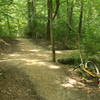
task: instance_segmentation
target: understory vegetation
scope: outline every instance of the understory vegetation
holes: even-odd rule
[[[82,51],[84,60],[85,59],[92,58],[97,55],[100,55],[100,6],[100,0],[51,0],[0,0],[0,38],[13,38],[20,37],[27,38],[31,38],[34,40],[45,40],[46,42],[51,43],[51,47],[53,52],[53,61],[55,61],[55,49],[60,50],[68,50],[79,49]],[[73,57],[73,56],[70,58],[74,59],[74,58],[78,60],[80,59],[78,54],[78,58],[77,56]]]
[[[99,100],[100,98],[100,0],[0,0],[0,100]]]

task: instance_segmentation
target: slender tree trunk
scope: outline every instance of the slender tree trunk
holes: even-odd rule
[[[47,40],[49,40],[51,39],[50,32],[50,0],[47,0],[47,6],[48,16],[47,29],[47,38],[46,36]]]
[[[56,0],[56,8],[53,16],[53,0],[49,0],[47,1],[48,13],[48,17],[47,30],[47,35],[48,39],[47,37],[48,41],[50,39],[51,40],[52,50],[52,58],[53,62],[56,62],[56,58],[55,49],[55,43],[53,31],[53,22],[57,15],[60,4],[59,0]]]
[[[7,22],[8,30],[9,36],[11,34],[11,30],[10,26],[9,17],[7,15]]]
[[[47,0],[47,9],[48,9],[48,22],[47,22],[47,40],[50,40],[51,39],[51,35],[50,35],[50,13],[51,13],[50,9],[51,10],[50,7],[51,5],[50,5],[52,1],[52,0]],[[52,8],[52,22],[56,18],[57,14],[58,14],[59,6],[60,6],[60,0],[55,0],[56,3],[56,9],[55,9],[54,15],[53,15],[53,8]],[[53,5],[53,3],[52,4]],[[53,7],[53,6],[52,6]]]
[[[35,31],[35,9],[36,11],[35,6],[35,0],[32,0],[31,13],[32,11],[31,19],[33,32],[32,30],[32,37],[36,39],[37,37],[37,35]]]
[[[84,6],[82,5],[84,5],[84,1],[82,0],[81,1],[81,5],[80,12],[79,23],[78,36],[78,47],[79,45],[80,55],[81,61],[83,64],[83,59],[81,47],[82,35],[82,29],[83,17],[83,10]]]
[[[53,14],[52,10],[53,12],[52,7],[53,3],[52,5],[52,0],[49,0],[50,10],[50,28],[49,26],[50,30],[50,34],[52,47],[52,59],[54,63],[56,60],[55,55],[56,57],[55,52],[55,44],[54,40],[53,27]]]
[[[28,14],[28,35],[32,37],[35,37],[34,28],[34,18],[35,8],[35,4],[34,6],[35,1],[33,0],[27,0],[27,4]]]
[[[20,23],[18,18],[17,23],[17,28],[18,30],[17,37],[21,34],[22,35],[20,32]]]
[[[73,4],[74,0],[71,1],[71,2],[68,0],[67,1],[67,18],[68,20],[67,21],[68,25],[67,23],[68,34],[70,34],[71,30],[69,26],[73,27],[72,26],[73,18],[73,14],[74,2]]]
[[[32,34],[31,31],[32,27],[31,26],[31,7],[30,9],[31,4],[30,0],[27,0],[27,4],[28,14],[28,35],[30,36]]]
[[[82,35],[82,29],[83,17],[83,0],[81,0],[81,6],[80,11],[79,24],[79,30],[78,30],[80,38]]]

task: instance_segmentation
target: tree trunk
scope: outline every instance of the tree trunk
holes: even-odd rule
[[[53,0],[49,1],[51,0],[47,0],[47,4],[48,16],[47,29],[47,40],[50,40],[51,39],[50,30],[50,14],[51,12],[50,9],[51,11],[50,6],[52,5],[50,5],[52,1]],[[60,1],[58,0],[54,1],[56,2],[56,8],[53,16],[53,8],[52,11],[52,22],[54,20],[57,15],[59,9],[60,3]],[[53,6],[53,3],[52,4]]]
[[[54,40],[53,27],[53,14],[52,10],[53,12],[52,7],[53,3],[52,5],[52,0],[48,0],[49,4],[50,9],[49,7],[50,11],[50,20],[49,18],[50,22],[50,28],[49,26],[50,30],[50,35],[51,39],[52,51],[52,59],[54,63],[56,61],[55,54],[55,45]]]
[[[50,0],[47,0],[47,4],[48,16],[47,29],[47,37],[46,35],[47,40],[51,41],[49,40],[51,39],[50,34]],[[52,1],[51,0],[51,2],[52,2]]]
[[[84,2],[85,1],[81,0],[81,5],[80,12],[79,23],[78,36],[78,44],[80,52],[80,58],[82,63],[83,63],[83,59],[81,47],[82,35],[82,28],[83,16],[83,6]]]
[[[33,0],[27,0],[27,4],[28,14],[28,35],[32,37],[35,37],[34,28],[34,18],[35,8],[35,4],[34,6],[35,1]]]
[[[9,16],[5,16],[7,17],[7,22],[8,30],[9,36],[11,33],[10,23],[9,20]]]
[[[74,0],[71,1],[70,3],[69,0],[67,0],[67,18],[68,20],[67,20],[67,29],[68,29],[68,34],[70,34],[71,31],[71,29],[69,28],[72,27],[72,22],[73,22],[73,8],[74,8],[74,3],[73,4]],[[70,26],[70,27],[69,26]]]
[[[83,20],[82,22],[83,18],[83,0],[81,0],[81,6],[80,11],[79,24],[79,29],[78,30],[80,38],[81,40],[82,32],[82,26]]]
[[[60,4],[59,0],[56,0],[56,8],[53,16],[53,0],[49,0],[47,1],[48,11],[48,17],[47,30],[47,39],[49,40],[50,39],[51,40],[52,50],[52,58],[53,62],[56,62],[56,58],[55,49],[55,43],[53,31],[53,20],[56,18]]]

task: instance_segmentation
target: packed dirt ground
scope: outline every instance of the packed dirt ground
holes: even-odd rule
[[[73,66],[65,65],[57,64],[59,63],[54,64],[51,60],[51,51],[43,47],[37,43],[32,41],[31,39],[24,39],[20,38],[18,39],[13,39],[15,40],[10,39],[2,40],[1,38],[2,43],[0,45],[1,46],[0,49],[0,100],[99,100],[100,98],[100,89],[96,86],[89,85],[84,82],[78,77],[76,72],[74,71],[73,70]],[[58,58],[60,55],[64,55],[64,53],[67,53],[68,54],[72,52],[68,50],[69,51],[56,51]]]

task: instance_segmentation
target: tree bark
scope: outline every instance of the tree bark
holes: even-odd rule
[[[79,23],[78,36],[78,45],[80,53],[80,58],[82,63],[83,63],[83,59],[81,46],[82,36],[82,28],[83,18],[83,14],[84,2],[85,1],[81,0],[81,5],[80,12]]]
[[[83,17],[83,0],[81,0],[81,6],[80,11],[79,24],[79,29],[78,30],[80,38],[81,38],[82,34],[82,29]]]
[[[47,30],[47,39],[50,40],[51,40],[52,50],[52,58],[53,62],[56,62],[56,58],[55,49],[55,43],[53,31],[53,22],[57,15],[60,3],[59,0],[56,0],[56,8],[53,16],[53,0],[48,0],[47,3],[48,13],[48,17]]]
[[[47,0],[47,6],[48,12],[48,16],[47,29],[47,40],[50,40],[51,39],[50,30],[50,4],[52,1],[53,0],[49,1],[51,0]],[[60,1],[58,0],[56,0],[56,8],[53,16],[53,8],[52,11],[52,22],[56,17],[59,9],[60,3]],[[53,6],[53,3],[52,4]]]
[[[55,44],[54,40],[53,27],[53,12],[52,7],[53,5],[52,0],[49,0],[50,12],[50,28],[49,26],[50,30],[50,35],[51,39],[52,51],[52,59],[54,63],[56,60],[56,59],[55,55],[56,57],[55,52]]]
[[[8,30],[9,36],[11,33],[11,29],[10,25],[9,18],[10,17],[6,16],[7,18],[7,22]]]
[[[47,37],[46,35],[47,40],[51,41],[49,40],[51,39],[50,34],[50,0],[47,0],[47,4],[48,16],[47,29]]]
[[[73,14],[74,2],[73,4],[74,0],[73,0],[70,2],[68,1],[70,0],[67,0],[67,20],[68,18],[67,23],[68,34],[70,34],[71,30],[69,26],[73,27],[72,26],[73,18]]]
[[[34,6],[35,1],[33,0],[27,0],[27,4],[28,14],[28,35],[32,37],[35,37],[34,26],[34,20],[35,8],[35,4]]]

